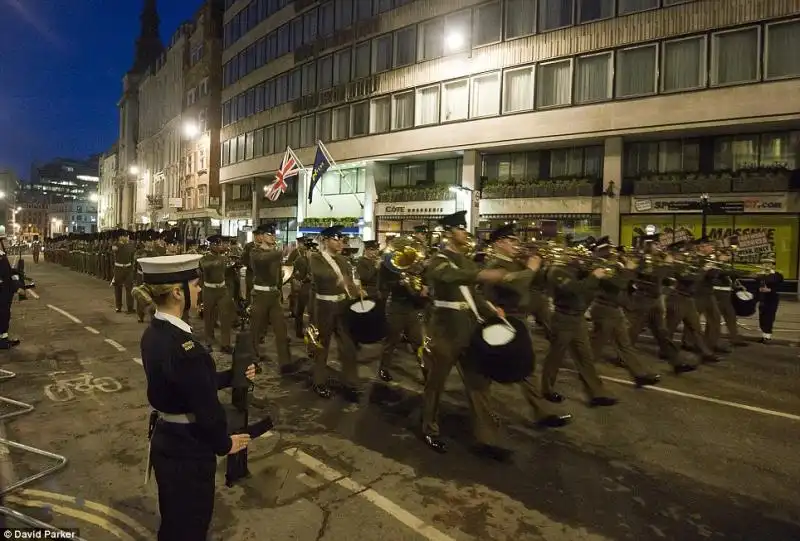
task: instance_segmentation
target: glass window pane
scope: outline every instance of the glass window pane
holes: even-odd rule
[[[373,40],[373,73],[378,73],[392,69],[392,35],[390,34],[379,37]]]
[[[737,170],[758,167],[758,142],[759,138],[756,134],[752,136],[722,137],[718,138],[714,141],[714,170]]]
[[[387,96],[372,100],[371,104],[370,125],[370,133],[384,133],[389,131],[391,127],[391,98]]]
[[[800,21],[792,21],[785,23],[774,24],[767,27],[766,78],[772,78],[796,76],[800,75],[800,37]]]
[[[666,42],[663,45],[663,70],[662,85],[664,91],[678,91],[699,88],[705,85],[705,49],[703,37]]]
[[[331,111],[323,111],[325,112],[318,113],[316,118],[317,130],[317,139],[326,142],[331,141]]]
[[[536,83],[536,103],[537,107],[549,107],[563,105],[568,105],[571,101],[571,64],[569,60],[539,65]]]
[[[715,34],[712,38],[712,85],[719,85],[749,82],[758,80],[759,74],[759,31],[757,27],[738,31]]]
[[[529,110],[533,108],[534,103],[533,101],[534,89],[533,85],[534,71],[534,67],[530,67],[504,72],[505,79],[503,87],[503,113]]]
[[[352,24],[353,10],[353,0],[335,0],[335,25],[337,29],[341,29],[346,28]]]
[[[324,174],[320,182],[321,190],[324,195],[336,195],[341,193],[341,175],[339,171],[330,171]]]
[[[314,115],[308,115],[301,118],[301,136],[300,147],[313,147],[316,143],[315,139],[316,135],[315,119]]]
[[[550,178],[576,177],[582,175],[584,170],[583,155],[583,149],[579,148],[573,148],[569,149],[557,149],[551,150]]]
[[[437,85],[418,90],[416,98],[416,125],[421,126],[439,123],[439,95],[440,87]]]
[[[431,60],[443,56],[444,52],[444,20],[440,18],[435,20],[426,22],[420,25],[418,39],[418,53],[419,61]]]
[[[371,60],[371,54],[370,41],[366,41],[356,46],[355,52],[354,75],[354,79],[366,77],[370,76]]]
[[[505,23],[505,37],[508,39],[529,35],[534,33],[536,28],[536,0],[507,0],[506,4]]]
[[[472,14],[471,10],[465,10],[445,16],[444,25],[445,45],[444,54],[455,54],[461,52],[465,52],[469,50],[472,37]],[[459,39],[446,39],[451,36],[457,36]]]
[[[494,2],[482,5],[476,8],[474,12],[473,46],[480,46],[500,41],[501,37],[501,9],[500,2]]]
[[[469,83],[467,79],[457,81],[453,81],[443,84],[442,109],[442,122],[468,119],[469,105]]]
[[[334,31],[334,8],[333,1],[329,1],[319,7],[319,36],[326,37],[332,35]]]
[[[541,31],[550,30],[567,26],[573,24],[573,0],[539,0],[539,26]]]
[[[763,167],[783,167],[792,170],[797,168],[798,159],[798,154],[800,151],[800,132],[786,132],[784,133],[765,134],[761,136],[760,145],[760,165]]]
[[[288,123],[288,139],[287,143],[289,147],[295,148],[299,148],[300,145],[301,135],[300,119],[295,119]]]
[[[576,61],[576,70],[575,93],[576,103],[582,103],[600,101],[611,98],[611,54],[603,54],[591,56],[578,57]]]
[[[614,15],[614,0],[579,0],[578,7],[578,22],[582,23],[613,17]]]
[[[394,60],[394,66],[399,67],[409,65],[414,63],[416,59],[416,27],[412,26],[400,30],[395,33]]]
[[[350,75],[351,67],[351,50],[348,48],[335,54],[334,61],[334,68],[333,84],[336,86],[348,83],[351,79]]]
[[[368,134],[370,125],[369,118],[370,102],[366,101],[352,105],[351,110],[351,137],[359,136]]]
[[[392,118],[392,129],[397,130],[413,127],[414,121],[414,92],[408,92],[392,96],[392,107],[393,111]]]
[[[659,0],[619,0],[619,14],[622,15],[650,9],[654,9],[659,7]]]
[[[350,119],[350,109],[348,105],[344,107],[341,107],[334,110],[332,129],[332,140],[335,141],[346,139],[349,137]]]
[[[259,129],[254,131],[254,157],[260,157],[264,155],[264,136],[263,129]]]
[[[275,140],[274,136],[275,132],[273,125],[264,129],[264,141],[265,155],[270,155],[275,153]]]
[[[470,117],[475,118],[489,116],[493,116],[499,114],[500,97],[500,80],[499,73],[493,73],[473,78],[472,82],[471,109]]]
[[[617,97],[623,97],[645,95],[655,93],[656,89],[656,57],[657,49],[656,44],[642,47],[621,50],[617,52],[617,69],[616,73],[617,85]]]

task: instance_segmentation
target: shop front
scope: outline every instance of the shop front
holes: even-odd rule
[[[799,225],[797,193],[776,195],[738,195],[710,198],[706,209],[706,235],[712,240],[721,242],[725,239],[734,236],[738,238],[737,260],[746,263],[759,264],[764,258],[775,257],[776,268],[790,284],[786,284],[790,290],[796,290],[798,275],[798,239]],[[621,216],[620,238],[623,245],[631,245],[635,229],[639,228],[649,234],[686,230],[695,238],[702,236],[703,212],[699,196],[687,196],[682,198],[674,197],[633,197],[630,203],[630,213]]]
[[[579,239],[591,236],[597,238],[601,236],[601,222],[600,197],[586,197],[564,198],[529,198],[483,199],[479,202],[480,219],[477,231],[478,237],[485,240],[491,231],[501,226],[512,222],[516,224],[518,236],[525,241],[531,240],[550,239],[561,242],[568,238]]]
[[[297,206],[286,206],[284,207],[274,207],[260,208],[258,214],[259,216],[258,225],[263,225],[274,224],[276,227],[276,237],[278,241],[282,246],[291,248],[295,246],[298,233]]]
[[[378,203],[375,206],[375,223],[376,239],[382,247],[387,241],[397,236],[408,235],[414,232],[414,227],[425,226],[432,232],[437,226],[440,219],[459,210],[456,199],[451,200]]]

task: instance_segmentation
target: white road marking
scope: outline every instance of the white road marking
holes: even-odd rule
[[[364,486],[341,473],[333,469],[311,456],[295,448],[284,450],[284,453],[291,457],[326,480],[339,485],[371,503],[426,539],[433,541],[455,541],[455,540],[412,514],[372,489]]]
[[[75,323],[82,324],[82,321],[68,312],[62,309],[52,305],[48,304],[47,307],[57,312],[66,317]]]
[[[143,366],[143,362],[141,358],[133,358],[133,362],[142,366]]]
[[[105,338],[104,341],[109,344],[116,349],[121,352],[126,350],[126,348],[122,345],[114,340],[109,338]]]
[[[34,298],[35,299],[40,299],[40,297],[33,289],[29,289],[28,291],[27,289],[27,294]]]
[[[100,331],[92,327],[88,326],[87,326],[83,328],[87,329],[86,330],[93,334],[99,335],[100,333]]]

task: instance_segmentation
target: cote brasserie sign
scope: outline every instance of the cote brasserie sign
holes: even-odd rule
[[[430,201],[408,202],[376,203],[375,214],[379,216],[439,216],[451,214],[456,212],[456,202],[453,199],[444,201]]]

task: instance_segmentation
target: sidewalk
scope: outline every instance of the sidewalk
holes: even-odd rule
[[[773,338],[772,343],[800,347],[800,302],[782,300],[779,306],[773,331]],[[756,341],[761,338],[761,332],[758,323],[758,312],[752,316],[747,318],[739,318],[738,323],[740,334],[747,339]]]

